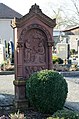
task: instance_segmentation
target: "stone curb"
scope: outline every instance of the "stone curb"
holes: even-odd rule
[[[58,72],[61,74],[65,77],[79,77],[79,71],[72,71],[68,72]],[[15,71],[0,71],[0,75],[8,75],[15,74]]]
[[[68,72],[58,72],[61,74],[65,77],[79,77],[79,71],[72,71]]]
[[[78,107],[74,105],[74,102],[73,105],[75,106],[73,106],[70,104],[69,104],[66,102],[64,106],[66,108],[72,111],[79,112],[79,111]]]
[[[0,75],[10,75],[15,73],[15,71],[0,71]]]

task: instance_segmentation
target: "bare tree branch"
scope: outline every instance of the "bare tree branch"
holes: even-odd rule
[[[71,0],[73,4],[75,7],[77,13],[79,16],[79,10],[77,4],[77,0]]]
[[[79,25],[79,0],[70,0],[71,2],[72,3],[67,5],[69,6],[62,4],[62,6],[60,6],[56,9],[53,9],[55,7],[52,7],[53,14],[54,17],[56,18],[57,24],[56,28],[61,28],[62,26],[65,27],[70,25],[74,26],[72,25]],[[74,8],[71,8],[71,4],[72,6]]]

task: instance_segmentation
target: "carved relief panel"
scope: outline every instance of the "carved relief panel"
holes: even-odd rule
[[[48,68],[48,58],[47,54],[48,56],[47,45],[47,40],[46,40],[47,38],[44,32],[39,29],[35,28],[34,28],[32,29],[31,29],[27,32],[25,33],[24,38],[24,61],[25,73],[25,77],[28,78],[32,73]]]

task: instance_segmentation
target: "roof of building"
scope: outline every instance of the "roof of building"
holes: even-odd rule
[[[12,9],[6,5],[2,3],[0,3],[0,19],[13,19],[14,17],[21,18],[23,16],[21,14]]]
[[[79,26],[70,26],[69,28],[68,26],[65,30],[61,30],[64,32],[68,32],[72,30],[79,29]]]

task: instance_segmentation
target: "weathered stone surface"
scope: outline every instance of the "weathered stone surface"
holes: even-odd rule
[[[17,107],[22,106],[22,107],[27,105],[26,94],[25,82],[30,76],[32,74],[35,72],[46,69],[52,69],[52,53],[53,39],[53,35],[52,37],[53,31],[54,26],[55,28],[56,23],[56,19],[52,19],[45,15],[39,7],[40,6],[36,5],[37,4],[33,5],[29,11],[29,13],[24,16],[23,17],[19,19],[15,18],[13,22],[12,20],[12,24],[11,24],[14,29],[15,37],[15,79],[14,83],[15,87],[15,99],[16,105]],[[26,99],[26,103],[25,101]]]

